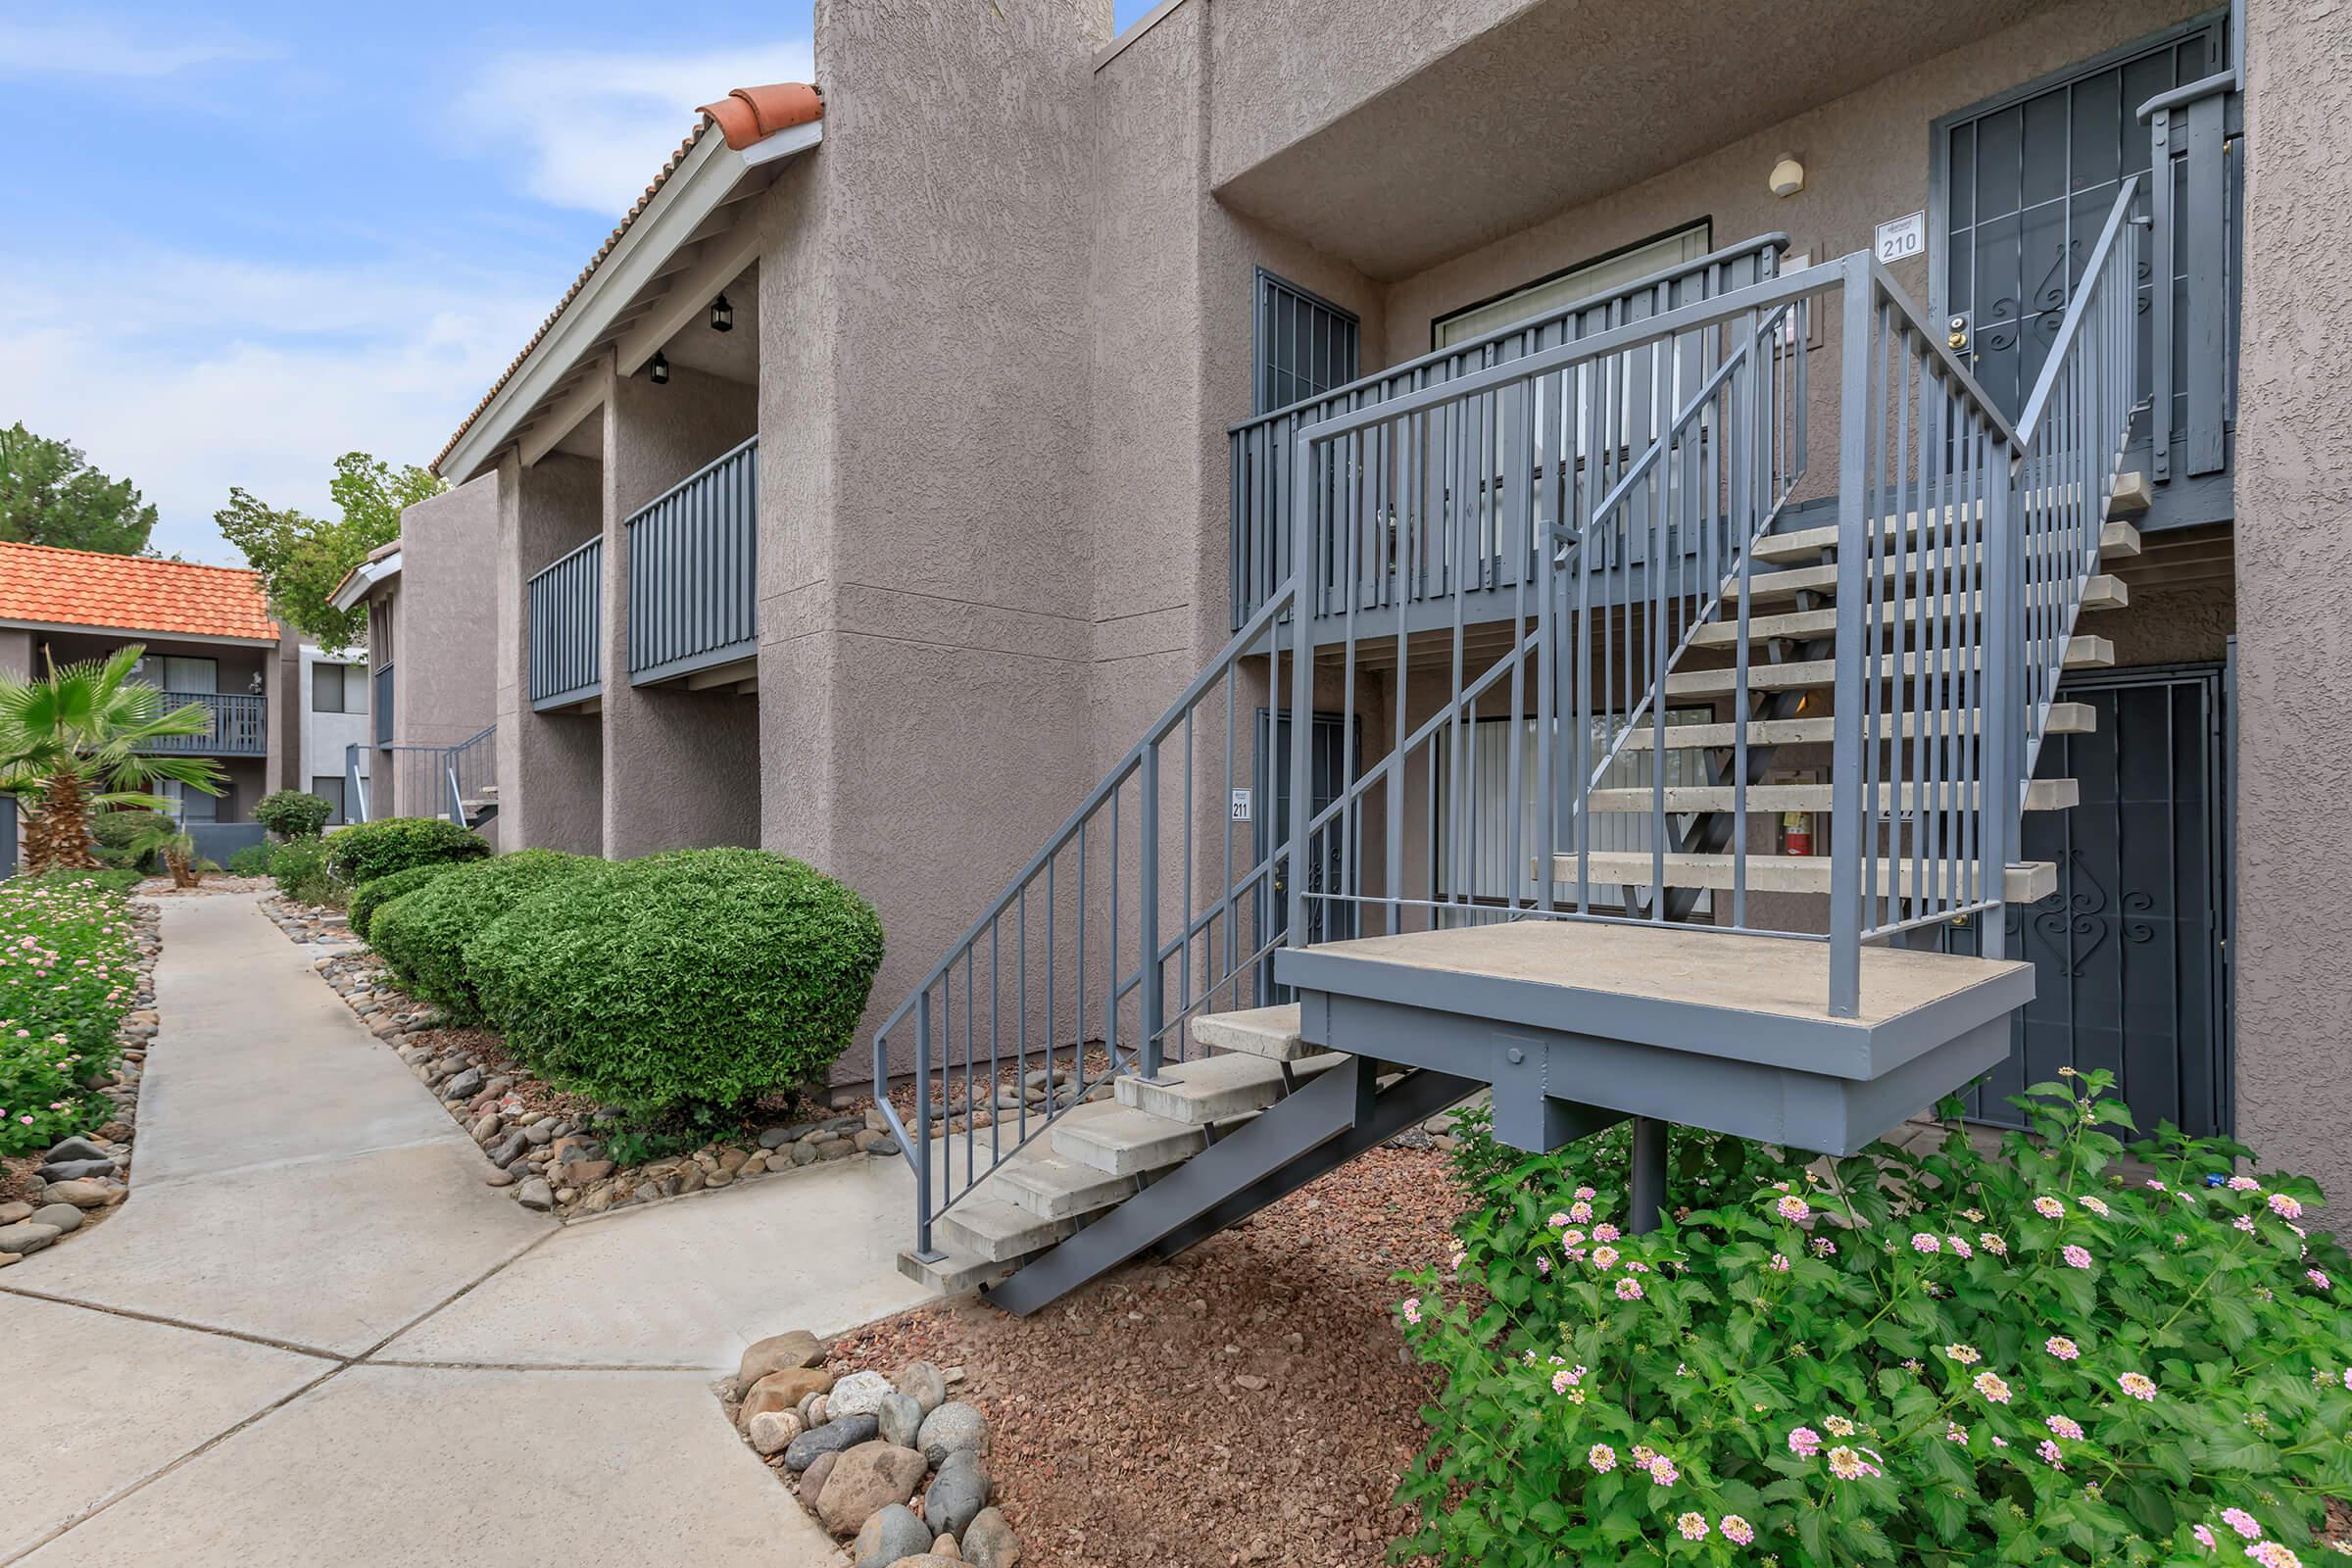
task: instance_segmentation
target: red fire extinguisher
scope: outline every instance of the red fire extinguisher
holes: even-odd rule
[[[1783,812],[1782,823],[1783,855],[1789,857],[1803,857],[1812,854],[1812,826],[1810,812],[1798,810]]]

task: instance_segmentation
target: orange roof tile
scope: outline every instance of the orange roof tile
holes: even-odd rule
[[[140,632],[276,640],[280,633],[269,611],[260,576],[256,571],[0,541],[0,619],[97,626]]]
[[[780,83],[732,90],[727,98],[703,107],[695,125],[560,299],[554,309],[455,431],[427,468],[437,474],[456,446],[516,373],[662,186],[708,131],[716,125],[731,148],[739,150],[776,131],[822,118],[822,89],[806,83]]]

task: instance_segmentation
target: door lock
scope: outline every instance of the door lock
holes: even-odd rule
[[[1955,315],[1949,318],[1947,341],[1948,348],[1956,353],[1967,350],[1970,338],[1968,318],[1964,315]]]

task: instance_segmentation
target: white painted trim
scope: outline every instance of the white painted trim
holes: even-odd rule
[[[672,278],[667,291],[639,321],[628,327],[615,346],[615,375],[631,376],[676,332],[702,316],[711,299],[756,261],[764,249],[765,236],[756,211],[740,211],[733,226],[704,241],[693,265]]]
[[[796,137],[794,131],[816,131],[822,121],[775,134],[743,153],[731,150],[714,127],[708,129],[540,340],[436,468],[452,485],[466,482],[487,468],[526,417],[567,375],[637,295],[657,278],[667,262],[728,198],[753,166],[749,155],[790,137],[795,145],[760,160],[764,162],[815,145],[822,132]]]
[[[1187,0],[1161,0],[1161,2],[1099,53],[1094,64],[1094,69],[1098,74],[1132,44],[1185,4]]]
[[[741,157],[746,167],[755,167],[795,155],[817,145],[822,138],[822,118],[774,133],[742,152]]]
[[[281,640],[200,633],[146,627],[131,627],[84,623],[0,618],[0,628],[122,637],[139,640],[157,640],[243,647],[277,648]]]
[[[374,586],[399,574],[402,563],[401,553],[396,551],[373,562],[364,562],[351,572],[330,598],[330,606],[336,610],[348,612],[368,596]]]
[[[586,367],[579,382],[547,412],[534,418],[516,441],[521,466],[532,466],[553,452],[574,427],[603,406],[610,389],[610,380],[601,363],[602,355]]]

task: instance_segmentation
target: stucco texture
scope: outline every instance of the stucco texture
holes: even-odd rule
[[[2337,1209],[2352,1202],[2352,905],[2344,896],[2352,859],[2338,813],[2320,804],[2352,770],[2352,626],[2341,598],[2352,569],[2352,438],[2347,437],[2339,361],[2352,329],[2352,145],[2343,128],[2352,116],[2352,10],[2255,0],[2248,8],[2247,168],[2237,471],[2239,772],[2235,963],[2237,1132],[2267,1162],[2314,1174],[2337,1196]]]
[[[601,464],[558,452],[525,468],[511,452],[495,473],[500,492],[497,572],[499,603],[512,611],[501,617],[497,663],[499,778],[501,782],[500,840],[503,849],[547,848],[581,854],[600,854],[603,841],[603,757],[601,720],[594,714],[534,711],[528,693],[529,639],[528,582],[539,570],[604,530]]]

